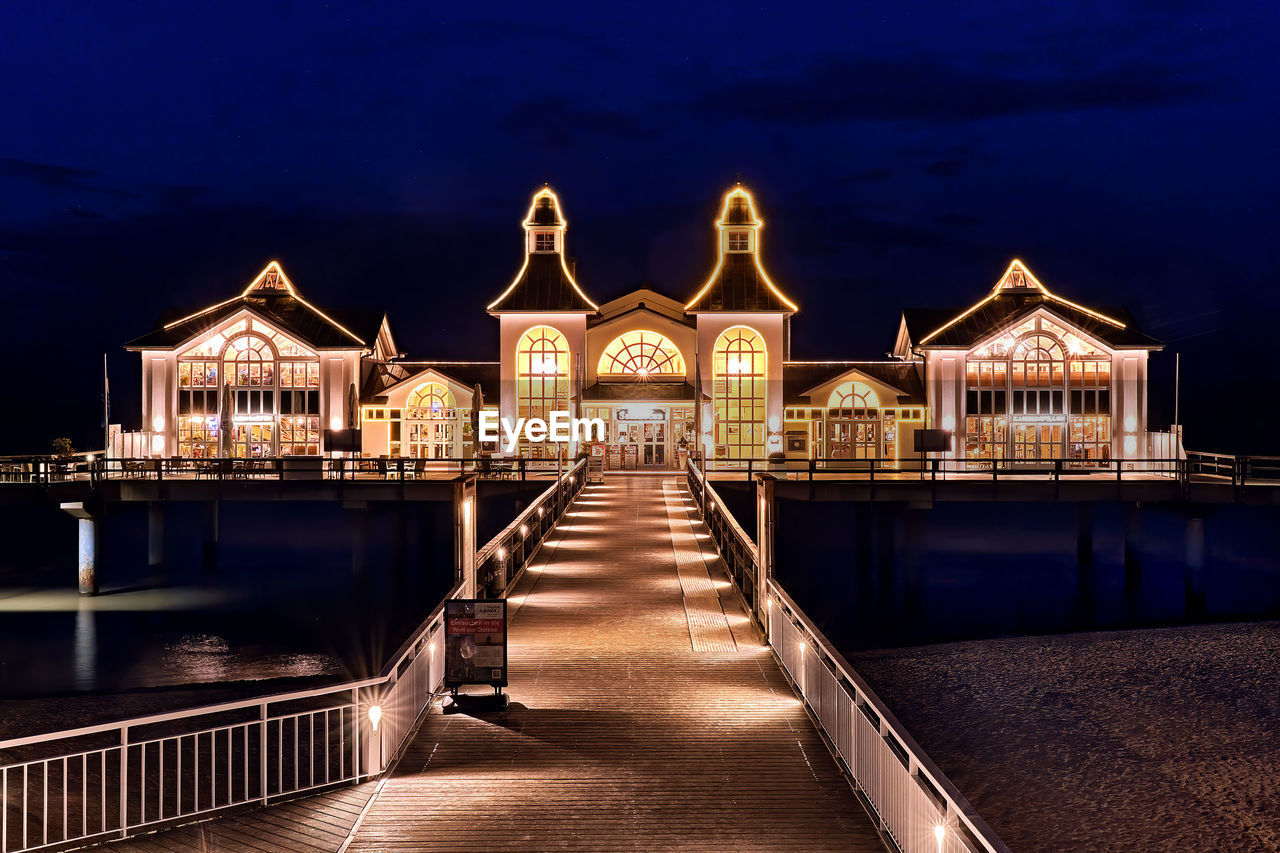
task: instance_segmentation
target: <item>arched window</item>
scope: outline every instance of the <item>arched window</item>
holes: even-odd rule
[[[716,341],[713,352],[713,400],[715,415],[715,457],[722,459],[741,459],[762,458],[764,454],[767,357],[765,341],[759,333],[749,327],[737,326],[724,331]]]
[[[444,384],[429,381],[418,386],[408,395],[403,415],[406,437],[407,455],[414,458],[445,458],[454,455],[454,441],[456,426],[456,407],[454,395]]]
[[[526,331],[518,341],[516,356],[516,381],[517,415],[523,418],[540,418],[550,422],[553,411],[568,411],[570,371],[570,352],[568,342],[562,332],[547,326],[537,326]],[[536,458],[542,454],[534,447],[531,454]]]
[[[1026,335],[1016,343],[1011,353],[1011,369],[1013,386],[1036,387],[1062,387],[1065,380],[1065,355],[1063,345],[1055,338],[1043,333]]]
[[[878,395],[871,387],[861,381],[849,381],[840,385],[831,392],[828,403],[828,408],[835,410],[853,409],[874,410],[879,408]]]
[[[643,378],[664,375],[684,376],[685,365],[680,352],[671,340],[657,332],[637,330],[625,333],[614,339],[605,349],[598,363],[597,373],[602,376],[623,376]]]
[[[231,455],[237,457],[267,457],[275,455],[276,397],[276,353],[270,342],[260,335],[250,332],[229,340],[222,354],[224,382],[226,386],[223,392],[234,394],[229,407],[232,414]]]

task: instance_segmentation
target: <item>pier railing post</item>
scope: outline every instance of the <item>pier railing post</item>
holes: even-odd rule
[[[462,598],[475,598],[477,590],[476,565],[476,474],[463,474],[454,480],[454,495],[453,506],[455,537],[455,564],[456,580],[463,582]]]
[[[761,627],[766,643],[769,643],[769,629],[767,612],[768,590],[768,581],[773,572],[774,551],[775,489],[776,479],[769,473],[756,474],[757,482],[757,562],[755,568],[755,589],[752,596],[752,604],[755,617]]]

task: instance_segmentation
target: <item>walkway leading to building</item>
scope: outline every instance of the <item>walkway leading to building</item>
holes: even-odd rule
[[[683,489],[659,476],[610,476],[604,484],[588,487],[542,550],[510,601],[511,709],[478,717],[432,713],[359,821],[347,848],[352,853],[369,851],[708,850],[885,850],[874,828],[769,651],[760,644]],[[278,850],[334,850],[328,838],[304,845],[296,836]],[[274,807],[240,818],[239,834],[273,814]],[[263,826],[277,841],[290,836],[278,823]],[[219,833],[204,831],[205,849],[218,849]]]

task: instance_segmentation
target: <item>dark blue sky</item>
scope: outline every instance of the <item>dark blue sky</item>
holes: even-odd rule
[[[1280,14],[1273,3],[994,3],[522,5],[471,12],[462,4],[5,4],[0,11],[0,90],[5,93],[0,152],[0,287],[8,328],[2,361],[9,389],[49,419],[4,418],[0,451],[42,448],[57,433],[87,445],[101,432],[97,398],[101,353],[110,352],[116,419],[136,427],[138,358],[119,349],[169,309],[197,308],[235,293],[269,258],[278,257],[304,294],[322,306],[386,305],[401,343],[413,357],[496,357],[496,323],[482,312],[519,266],[520,222],[532,189],[549,180],[562,197],[581,281],[598,303],[645,281],[678,298],[693,294],[709,267],[715,202],[738,173],[755,190],[766,219],[764,254],[775,279],[799,302],[794,357],[878,357],[886,351],[904,305],[964,306],[981,297],[1015,254],[1058,292],[1091,305],[1128,305],[1148,330],[1182,352],[1189,446],[1276,450],[1274,336],[1280,184],[1277,108]],[[1155,361],[1155,404],[1172,395],[1172,357]]]

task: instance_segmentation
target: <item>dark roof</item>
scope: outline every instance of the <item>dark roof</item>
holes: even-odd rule
[[[365,380],[361,394],[361,400],[366,403],[377,402],[376,398],[385,395],[390,388],[426,370],[433,370],[465,387],[472,388],[479,383],[486,404],[497,404],[500,384],[500,362],[488,362],[414,361],[408,362],[373,363],[371,372]]]
[[[926,401],[924,386],[917,362],[863,362],[855,361],[835,362],[825,361],[821,362],[785,362],[783,366],[784,405],[812,405],[816,402],[824,405],[826,401],[810,401],[807,395],[810,390],[826,382],[831,381],[854,369],[898,391],[897,404],[923,405]]]
[[[685,309],[690,312],[712,311],[747,312],[781,312],[792,313],[795,309],[784,301],[774,289],[770,287],[756,260],[755,254],[748,252],[724,253],[722,262],[713,279]]]
[[[1120,328],[1062,300],[1038,290],[1027,292],[1001,292],[988,300],[970,314],[949,326],[926,342],[921,341],[963,313],[965,309],[906,309],[903,314],[912,343],[917,346],[938,347],[969,347],[977,344],[994,333],[1042,307],[1057,315],[1086,334],[1116,348],[1162,348],[1162,342],[1142,332],[1130,312],[1124,309],[1097,309],[1103,314],[1124,324],[1124,328]]]
[[[722,221],[726,225],[756,225],[760,224],[756,219],[746,196],[739,194],[731,194],[727,202]]]
[[[583,400],[694,400],[695,392],[693,387],[689,382],[673,383],[646,382],[604,383],[596,382],[583,389]]]
[[[564,224],[554,199],[549,195],[542,195],[536,200],[531,214],[528,219],[529,224],[537,226],[560,226]]]
[[[211,310],[189,316],[171,325],[159,325],[152,331],[126,344],[126,349],[173,348],[214,327],[229,316],[246,309],[315,348],[352,348],[368,346],[376,337],[384,312],[377,310],[346,310],[339,312],[326,312],[328,319],[316,309],[286,291],[260,289],[230,300]]]
[[[528,253],[526,263],[518,279],[487,309],[491,312],[514,311],[560,311],[596,314],[597,308],[584,297],[565,270],[560,253]]]

